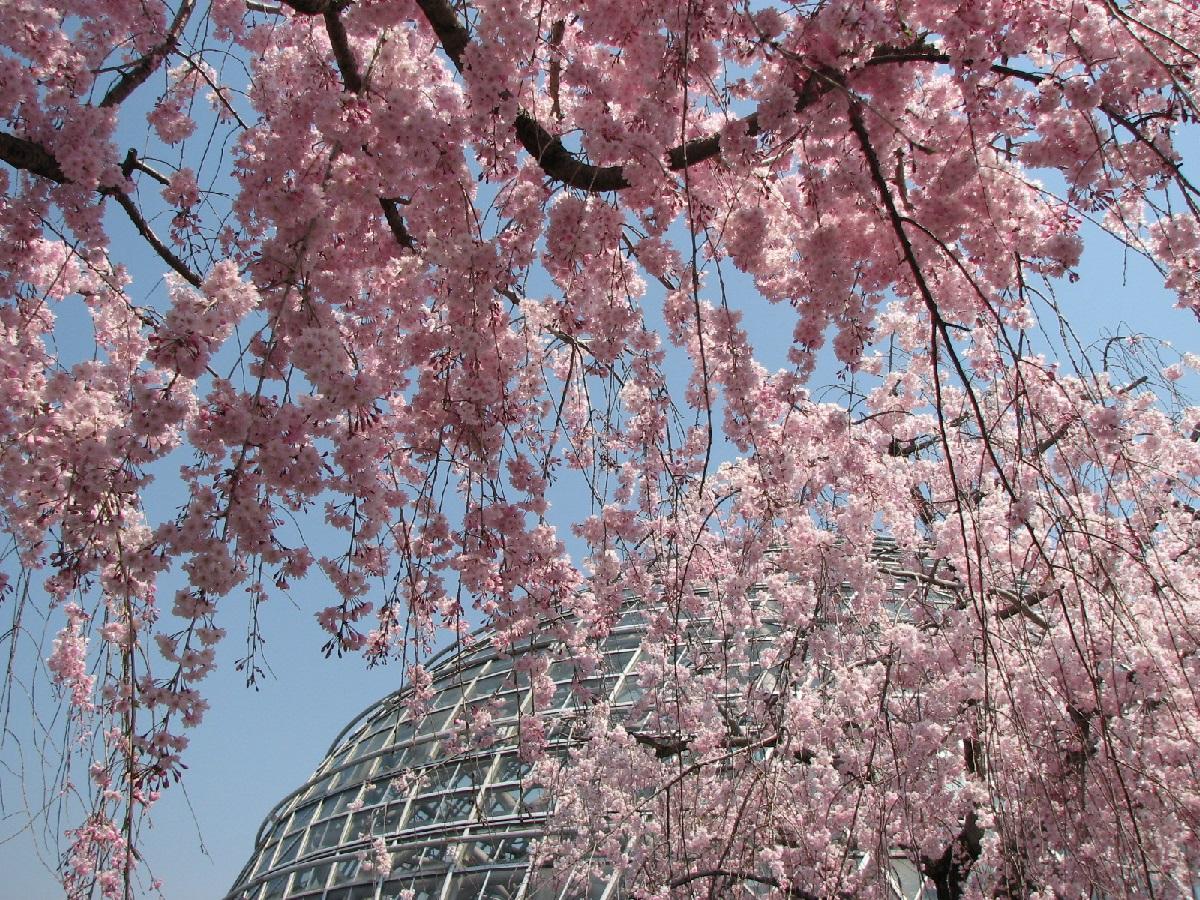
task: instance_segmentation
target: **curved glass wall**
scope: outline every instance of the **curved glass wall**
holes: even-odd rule
[[[521,725],[531,702],[528,677],[514,667],[518,657],[499,654],[485,638],[470,650],[444,653],[429,666],[433,691],[423,718],[410,712],[411,689],[397,691],[361,714],[339,736],[309,782],[280,802],[260,827],[253,855],[227,897],[254,900],[293,898],[360,900],[402,897],[410,889],[414,900],[552,900],[557,897],[613,899],[618,891],[610,882],[556,885],[531,868],[531,844],[544,834],[549,798],[528,780],[529,767],[516,752]],[[587,678],[578,680],[572,662],[552,662],[549,673],[557,688],[546,712],[564,722],[570,710],[588,705],[584,698],[605,697],[616,706],[630,706],[639,694],[633,668],[644,629],[642,614],[631,607],[603,645],[603,663]],[[364,863],[377,837],[384,837],[390,856],[391,871],[384,878]],[[471,733],[471,724],[490,718],[485,734]],[[544,649],[544,641],[523,651]]]
[[[520,759],[517,748],[522,724],[532,712],[528,676],[516,666],[521,654],[546,650],[550,640],[536,641],[513,656],[498,653],[483,634],[471,649],[452,649],[437,656],[427,667],[433,682],[423,717],[411,712],[412,690],[404,687],[360,714],[339,736],[310,780],[282,801],[261,825],[253,854],[228,896],[228,900],[400,900],[410,890],[413,900],[615,900],[621,892],[616,878],[561,883],[532,864],[533,843],[545,834],[550,799],[528,778],[530,766]],[[573,713],[602,698],[625,723],[664,724],[641,698],[636,668],[646,627],[643,604],[632,600],[601,647],[601,663],[582,678],[571,660],[552,661],[548,673],[556,689],[545,710],[550,748],[571,746]],[[718,646],[731,638],[719,635],[709,620],[694,620],[687,630],[689,647],[675,651],[704,669],[704,658],[722,658]],[[872,551],[882,570],[896,578],[890,593],[899,602],[912,584],[912,573],[897,571],[893,544],[880,540]],[[778,633],[769,596],[759,595],[762,628],[751,640],[749,660]],[[739,674],[725,669],[732,713],[747,679],[770,681],[773,675],[751,663]],[[380,836],[386,844],[390,868],[383,875],[364,864]]]

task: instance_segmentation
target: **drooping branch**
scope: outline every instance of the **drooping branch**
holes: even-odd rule
[[[72,181],[64,173],[57,159],[40,144],[0,132],[0,160],[15,168],[61,184],[68,184]],[[121,189],[109,186],[97,189],[101,196],[113,198],[123,209],[134,226],[159,257],[191,284],[198,287],[203,280],[154,233],[136,205]],[[126,158],[127,165],[131,157]]]

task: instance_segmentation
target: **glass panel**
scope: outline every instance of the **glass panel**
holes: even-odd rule
[[[522,812],[539,812],[545,810],[548,804],[548,797],[544,789],[538,785],[527,789],[522,796]]]
[[[294,876],[292,887],[292,891],[323,888],[333,864],[327,863],[321,865],[300,870]]]
[[[317,807],[317,803],[313,802],[299,808],[295,813],[290,828],[295,829],[300,828],[308,824],[312,819]]]
[[[408,768],[416,768],[427,763],[435,756],[437,751],[436,742],[428,740],[412,746],[409,751]]]
[[[444,875],[422,877],[410,880],[390,881],[385,884],[383,896],[387,898],[398,898],[404,889],[410,889],[412,893],[412,900],[436,900],[440,898],[445,877]]]
[[[478,698],[489,697],[497,693],[507,685],[512,686],[511,674],[507,671],[480,679],[473,686],[470,693],[470,698]]]
[[[487,881],[488,872],[466,873],[457,876],[454,881],[453,890],[456,900],[477,900]]]
[[[406,872],[418,870],[420,864],[420,860],[423,850],[419,848],[415,849],[407,849],[401,850],[392,854],[392,872]]]
[[[354,801],[359,791],[359,787],[357,785],[347,790],[338,793],[328,800],[322,810],[322,816],[336,815],[347,810],[351,802]]]
[[[319,798],[326,795],[332,779],[331,777],[326,777],[314,783],[305,793],[305,799]]]
[[[382,811],[376,810],[364,810],[352,815],[350,819],[347,835],[347,840],[353,840],[365,837],[371,832],[371,826],[374,820]]]
[[[439,691],[435,696],[432,708],[436,710],[453,708],[457,703],[463,692],[463,687],[456,685],[449,685]]]
[[[438,793],[446,789],[454,779],[457,767],[452,764],[427,769],[422,775],[418,788],[419,794],[429,794]]]
[[[447,709],[429,713],[420,724],[419,734],[424,735],[431,735],[443,730],[450,717],[452,711]]]
[[[639,679],[636,675],[632,675],[627,676],[624,683],[614,698],[614,704],[634,703],[645,693],[638,683]]]
[[[548,705],[549,710],[557,710],[569,705],[573,702],[573,693],[572,684],[569,680],[557,684],[555,691]]]
[[[373,822],[372,832],[376,835],[394,833],[399,830],[405,807],[407,802],[402,800],[388,805],[384,815],[378,816]]]
[[[522,862],[528,859],[531,838],[524,836],[519,836],[506,839],[499,853],[496,858],[498,863],[509,863]]]
[[[392,730],[390,724],[386,729],[377,732],[359,743],[353,755],[356,757],[362,757],[382,747],[390,737]]]
[[[627,650],[616,653],[609,654],[605,659],[605,663],[611,673],[617,674],[622,673],[625,669],[630,660],[635,656],[637,650]]]
[[[280,852],[274,864],[277,867],[284,865],[295,859],[300,848],[303,832],[297,832],[287,838],[282,842]]]
[[[644,615],[638,608],[633,608],[623,614],[620,623],[620,627],[639,625],[643,625],[647,622]]]
[[[464,848],[460,864],[465,868],[473,868],[488,865],[494,857],[499,848],[499,841],[492,840],[488,841],[476,841],[468,843]]]
[[[364,790],[361,799],[364,807],[373,807],[384,801],[390,788],[390,781],[386,780],[380,780],[368,785]]]
[[[447,795],[444,799],[440,814],[441,822],[453,822],[462,820],[470,817],[475,807],[475,791]]]
[[[499,817],[511,815],[515,812],[520,792],[518,787],[509,787],[511,788],[495,789],[489,790],[484,800],[484,812],[487,817]]]
[[[259,900],[277,900],[284,896],[288,876],[282,875],[268,881],[264,887]]]
[[[511,692],[502,695],[490,701],[489,706],[495,718],[507,718],[516,715],[520,708],[526,694],[519,692]]]
[[[378,763],[377,776],[383,776],[399,769],[404,765],[405,757],[407,751],[402,749],[392,751],[381,756]]]
[[[521,761],[515,752],[502,756],[492,783],[518,781],[527,775],[531,769],[531,764]]]
[[[420,801],[413,804],[406,825],[410,827],[418,827],[430,824],[437,821],[439,808],[441,800],[440,796]]]
[[[406,722],[397,727],[394,737],[394,743],[399,744],[410,740],[415,736],[418,722]]]
[[[446,867],[453,859],[457,851],[457,845],[452,847],[442,844],[435,844],[426,848],[422,857],[421,868],[425,869]]]
[[[354,879],[358,872],[360,861],[356,858],[351,858],[337,862],[334,866],[333,878],[331,884],[335,885],[342,884]]]
[[[479,895],[479,900],[510,900],[517,898],[526,874],[524,869],[512,871],[493,871],[490,875],[486,886]]]
[[[273,844],[267,844],[263,849],[253,873],[253,877],[260,875],[268,868],[269,862],[274,853],[277,845]]]
[[[491,765],[491,758],[479,760],[467,761],[460,765],[453,779],[448,785],[453,789],[462,789],[481,786],[486,779],[488,771]]]
[[[345,823],[345,817],[341,817],[316,825],[310,830],[305,852],[309,852],[334,846],[338,843]]]
[[[609,651],[618,650],[629,650],[638,648],[642,642],[644,635],[638,631],[626,632],[611,635],[604,641],[604,648]]]

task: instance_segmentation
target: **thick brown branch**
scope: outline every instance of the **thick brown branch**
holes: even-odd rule
[[[25,171],[64,185],[69,182],[55,157],[39,144],[28,140],[0,132],[0,160],[16,169]]]
[[[624,165],[599,166],[586,162],[573,153],[528,111],[521,110],[513,124],[518,139],[548,176],[571,187],[591,192],[603,192],[619,190],[629,186]],[[446,54],[459,73],[464,70],[464,53],[472,38],[448,0],[415,0]],[[688,141],[667,151],[666,162],[670,171],[680,171],[721,154],[721,141],[718,133]],[[946,62],[949,58],[920,42],[908,48],[880,47],[865,65],[870,66],[918,61]],[[798,94],[795,105],[796,113],[805,110],[836,87],[838,81],[815,74],[806,81]],[[761,131],[757,115],[753,113],[735,122],[750,136],[757,136]],[[318,0],[290,0],[291,5],[314,3]]]
[[[964,895],[966,883],[974,864],[982,854],[982,841],[984,834],[975,812],[971,811],[967,816],[959,834],[945,849],[942,855],[936,859],[922,857],[921,864],[922,872],[935,884],[938,900],[957,900]]]
[[[560,139],[554,136],[525,111],[520,111],[514,125],[516,134],[522,145],[534,158],[548,176],[569,186],[592,192],[601,192],[619,190],[628,186],[622,166],[598,166],[584,162],[565,148]]]
[[[363,84],[356,60],[350,47],[347,33],[336,9],[327,9],[323,15],[325,25],[333,53],[347,91],[357,94],[363,90]]]
[[[400,245],[410,250],[415,250],[415,242],[408,230],[398,208],[398,201],[392,198],[380,198],[379,201],[384,213],[386,221],[396,240]]]
[[[194,8],[194,0],[183,0],[161,43],[131,66],[108,91],[100,103],[100,107],[104,108],[118,105],[126,99],[158,69],[163,61],[177,46],[179,37]]]
[[[456,12],[447,0],[415,0],[418,6],[433,29],[440,45],[457,70],[461,72],[463,68],[463,54],[471,39],[468,31],[461,23]]]
[[[328,11],[340,9],[343,4],[330,0],[282,0],[283,3],[297,13],[305,15],[323,15]]]

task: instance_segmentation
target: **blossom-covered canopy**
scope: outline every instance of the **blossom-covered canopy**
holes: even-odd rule
[[[418,695],[430,682],[419,663],[438,634],[462,635],[468,615],[487,617],[500,652],[545,631],[586,672],[632,595],[652,605],[641,681],[663,693],[652,745],[635,739],[597,703],[588,741],[557,790],[566,855],[604,861],[644,896],[868,896],[897,851],[943,896],[1173,895],[1190,890],[1199,863],[1200,415],[1180,394],[1195,357],[1119,329],[1093,347],[1061,313],[1058,288],[1076,279],[1084,239],[1146,260],[1183,310],[1200,311],[1200,195],[1184,157],[1200,65],[1200,12],[1192,0],[643,0],[9,0],[0,7],[0,509],[13,637],[29,609],[51,618],[57,636],[42,654],[71,719],[63,884],[70,894],[133,895],[140,816],[175,779],[226,627],[250,625],[245,670],[259,666],[258,605],[295,584],[334,651],[403,661]],[[722,661],[671,652],[694,617],[721,623]],[[869,548],[885,534],[913,586],[901,616]],[[753,586],[765,584],[781,609],[773,646],[757,651]],[[779,677],[745,685],[735,714],[721,698],[753,649]],[[530,691],[546,692],[549,657],[531,655]],[[836,360],[836,390],[816,392],[815,370]],[[1124,289],[1130,311],[1160,300]],[[522,752],[540,752],[534,723]]]

